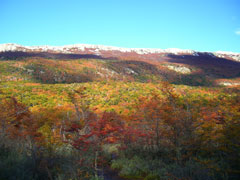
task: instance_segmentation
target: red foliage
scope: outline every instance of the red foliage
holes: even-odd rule
[[[111,143],[115,143],[121,139],[121,134],[123,131],[123,124],[122,124],[120,116],[119,117],[116,113],[110,112],[104,112],[101,116],[100,118],[89,119],[88,122],[90,122],[84,125],[86,126],[81,126],[75,123],[71,125],[68,131],[70,133],[74,133],[71,139],[72,141],[72,145],[77,149],[86,150],[91,147],[93,148],[97,148],[101,147],[102,144],[106,143],[110,144]]]

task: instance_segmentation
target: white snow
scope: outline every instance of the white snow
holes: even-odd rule
[[[20,45],[11,43],[12,44],[0,44],[0,52],[11,51],[17,51],[18,48],[22,48],[21,47]]]
[[[0,52],[13,51],[19,51],[30,52],[34,51],[41,52],[47,52],[66,53],[72,54],[73,53],[83,52],[86,50],[88,50],[99,55],[103,51],[119,51],[123,53],[129,53],[131,52],[136,53],[140,55],[145,54],[162,54],[169,53],[178,55],[189,54],[195,56],[199,56],[198,52],[193,50],[186,49],[170,48],[166,49],[146,48],[126,48],[110,46],[99,45],[79,44],[60,46],[50,46],[46,45],[40,46],[23,46],[16,44],[11,43],[7,44],[0,44]],[[216,51],[218,52],[210,53],[212,52],[207,52],[218,57],[222,57],[227,56],[232,58],[238,61],[240,61],[240,53],[229,52],[221,51]]]
[[[191,69],[190,69],[187,67],[181,66],[167,65],[167,66],[170,70],[174,70],[175,71],[183,74],[187,74],[191,73]]]
[[[199,56],[198,52],[195,52],[191,55],[195,56]]]
[[[218,84],[225,86],[236,86],[240,85],[240,83],[236,82],[221,82]]]
[[[218,51],[214,53],[214,55],[220,58],[225,58],[225,56],[231,57],[233,59],[237,61],[240,61],[240,53],[230,52],[222,51]]]
[[[219,54],[232,55],[240,55],[240,53],[233,52],[223,51],[217,51],[214,53]]]
[[[44,52],[51,51],[56,52],[73,53],[73,51],[84,51],[87,49],[92,49],[96,52],[103,51],[119,51],[125,53],[134,52],[138,54],[147,54],[166,53],[171,53],[175,54],[184,53],[191,54],[195,52],[192,50],[184,50],[175,48],[163,49],[140,48],[126,48],[110,46],[98,45],[80,44],[61,46],[50,46],[46,45],[40,46],[23,46],[16,44],[1,44],[0,47],[0,52],[11,51],[39,51]]]
[[[125,68],[127,74],[137,74],[135,75],[139,74],[137,73],[133,70],[129,68]]]

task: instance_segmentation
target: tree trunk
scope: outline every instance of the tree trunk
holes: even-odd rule
[[[94,164],[95,172],[95,176],[97,179],[98,175],[97,173],[98,171],[97,163],[98,157],[98,151],[96,151],[95,154],[95,160]]]

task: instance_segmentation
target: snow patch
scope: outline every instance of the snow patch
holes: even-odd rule
[[[126,73],[129,74],[133,74],[137,75],[139,73],[137,73],[133,70],[129,68],[125,68]]]
[[[0,44],[0,52],[11,51],[16,51],[23,46],[20,45],[11,43],[9,44]]]
[[[181,66],[167,65],[167,69],[168,68],[171,70],[173,70],[179,73],[186,74],[187,74],[191,73],[191,69],[190,69],[187,67]]]
[[[227,56],[237,61],[240,61],[240,53],[230,52],[222,51],[218,51],[214,53],[214,55],[220,58],[225,58]]]
[[[240,85],[240,83],[236,82],[220,82],[219,85],[228,86],[236,86]]]
[[[199,56],[198,52],[195,52],[191,55],[195,56]]]

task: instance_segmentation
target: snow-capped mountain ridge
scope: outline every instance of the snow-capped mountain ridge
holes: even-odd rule
[[[20,51],[24,50],[25,51],[30,50],[43,51],[61,51],[71,53],[71,49],[77,49],[81,51],[83,51],[86,49],[96,49],[104,51],[110,51],[131,52],[135,52],[139,54],[158,53],[194,53],[194,51],[192,50],[184,50],[176,48],[161,49],[149,48],[126,48],[110,46],[100,45],[80,44],[69,45],[61,46],[50,46],[46,45],[40,46],[24,46],[16,44],[1,44],[0,47],[0,52],[13,51]]]
[[[61,53],[72,54],[83,53],[87,51],[96,55],[101,55],[101,52],[112,51],[114,51],[122,53],[135,53],[139,55],[152,54],[163,54],[188,55],[199,56],[199,53],[207,53],[214,56],[218,57],[223,58],[227,56],[235,60],[240,61],[240,53],[228,52],[221,51],[213,52],[200,52],[192,50],[186,49],[170,48],[166,49],[144,48],[126,48],[110,46],[101,45],[79,44],[60,46],[50,46],[46,45],[40,46],[24,46],[17,44],[10,43],[8,44],[0,44],[0,52],[16,51],[29,52],[46,52]]]

